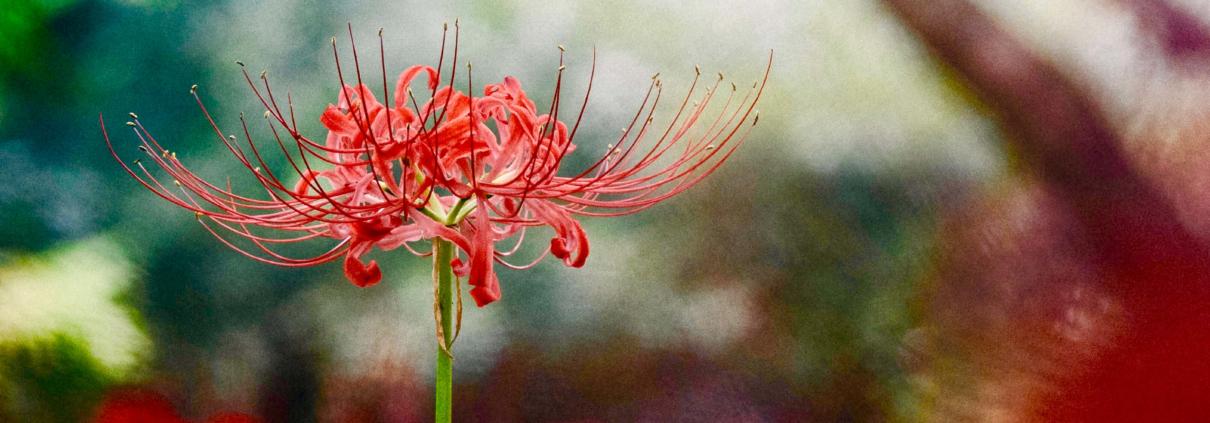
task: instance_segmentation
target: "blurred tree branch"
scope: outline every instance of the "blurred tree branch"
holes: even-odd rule
[[[1115,133],[1094,97],[1073,78],[1026,46],[967,0],[883,0],[911,30],[915,31],[940,61],[951,68],[1000,119],[1007,141],[1023,160],[1073,212],[1097,255],[1095,259],[1105,276],[1101,282],[1123,305],[1129,319],[1112,347],[1097,357],[1085,373],[1050,378],[1059,388],[1035,408],[1045,420],[1098,420],[1166,416],[1185,418],[1208,411],[1198,405],[1210,399],[1210,394],[1200,386],[1210,379],[1210,364],[1202,356],[1210,347],[1210,292],[1210,256],[1204,243],[1182,225],[1171,203],[1132,167],[1122,148],[1122,139]],[[1198,37],[1187,32],[1176,34],[1179,49],[1198,49]],[[1139,11],[1169,10],[1153,4]]]
[[[1159,0],[1114,0],[1118,3],[1132,10],[1138,19],[1140,29],[1156,40],[1170,60],[1175,61],[1210,58],[1210,31],[1194,17],[1167,1]]]

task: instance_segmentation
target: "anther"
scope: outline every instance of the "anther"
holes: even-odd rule
[[[658,72],[651,77],[652,80],[657,80],[660,75],[660,73]]]
[[[754,127],[759,120],[759,111],[758,109],[755,113],[755,114],[753,123]]]
[[[724,76],[722,72],[719,72],[718,74],[718,78],[720,81],[724,79]]]
[[[235,63],[236,64],[242,67],[246,66],[245,65],[242,61],[236,60]]]
[[[174,179],[173,182],[176,186],[181,186],[181,182],[178,180]]]
[[[137,120],[139,119],[137,115],[135,113],[131,112],[127,114],[133,119]]]
[[[127,120],[126,125],[131,127],[135,127],[137,125],[134,122],[128,121]]]
[[[266,79],[267,74],[267,70],[262,70],[262,71],[260,74],[260,78],[262,79]]]
[[[705,149],[708,151],[715,149],[717,147],[713,144],[710,144],[705,147]]]
[[[700,76],[701,75],[701,71],[700,66],[695,64],[695,74]]]
[[[447,30],[448,28],[448,22],[443,22],[443,30]]]
[[[561,45],[557,45],[557,47],[561,52],[565,52],[566,50],[564,46],[560,44]]]
[[[560,72],[566,69],[566,65],[561,65],[558,69],[559,73]]]
[[[137,148],[141,151],[146,152],[144,153],[149,153],[149,151],[147,147],[143,145],[139,145]]]
[[[193,84],[190,89],[190,92],[195,94],[197,90],[198,86],[197,84]]]
[[[732,91],[736,91],[737,89],[736,85],[735,83],[731,83]]]
[[[132,164],[139,165],[141,164],[141,159],[134,159]]]
[[[330,39],[330,41],[334,49],[336,46],[336,37],[334,36],[333,35]]]
[[[265,110],[263,115],[265,119],[268,119],[270,116],[270,112],[269,110]]]
[[[199,221],[202,219],[202,213],[200,212],[195,212],[195,219]]]
[[[229,139],[234,142],[235,140],[236,142],[236,136],[234,135],[229,135],[228,138]]]
[[[257,166],[259,167],[254,167],[253,170],[256,173],[260,173],[261,171],[261,167]]]
[[[379,27],[377,33],[379,37],[382,37],[384,28]]]

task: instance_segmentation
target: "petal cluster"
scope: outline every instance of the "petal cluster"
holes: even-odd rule
[[[585,265],[590,245],[578,218],[585,216],[619,216],[641,211],[692,187],[715,170],[736,151],[758,119],[755,109],[769,72],[744,91],[720,77],[707,84],[697,71],[685,97],[677,100],[663,123],[655,118],[665,84],[656,75],[648,85],[636,112],[618,136],[574,170],[562,165],[577,151],[576,135],[586,111],[596,71],[595,53],[587,87],[571,119],[560,117],[564,67],[562,52],[551,100],[541,109],[515,78],[507,77],[474,93],[469,64],[460,82],[456,40],[449,67],[444,66],[446,51],[444,41],[436,66],[409,66],[389,85],[382,59],[381,102],[363,78],[356,48],[352,51],[354,72],[347,80],[333,42],[339,88],[336,103],[327,106],[319,119],[328,132],[321,143],[299,133],[291,94],[281,102],[263,72],[258,83],[245,71],[244,77],[265,110],[264,117],[271,136],[255,140],[243,115],[238,134],[221,131],[195,91],[191,90],[216,138],[249,173],[255,194],[234,192],[231,182],[217,183],[195,175],[174,153],[162,147],[133,113],[129,123],[147,159],[123,162],[105,133],[111,153],[133,178],[160,197],[195,213],[200,223],[224,244],[256,260],[283,266],[308,266],[343,258],[345,274],[358,287],[372,286],[383,278],[377,262],[362,257],[372,249],[389,250],[401,247],[424,257],[432,251],[419,251],[410,244],[435,237],[452,241],[460,251],[453,262],[456,274],[467,277],[471,295],[480,307],[501,298],[494,265],[522,269],[534,266],[549,253],[571,268]],[[545,227],[552,235],[535,257],[516,264],[512,256],[521,252],[528,231]],[[299,258],[280,252],[282,244],[331,238],[331,249]],[[275,173],[265,161],[270,154],[287,165]]]

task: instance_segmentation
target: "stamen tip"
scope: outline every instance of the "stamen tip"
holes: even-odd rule
[[[379,37],[382,37],[383,35],[384,28],[380,27],[379,29],[378,27],[377,33]]]
[[[699,76],[701,75],[701,71],[700,66],[695,64],[695,74]]]
[[[708,151],[715,149],[717,147],[713,144],[710,144],[705,147],[705,149]]]
[[[653,80],[657,80],[659,78],[660,74],[661,73],[657,72],[650,78]]]
[[[721,72],[718,73],[718,78],[720,81],[724,79],[724,74]]]
[[[127,120],[126,125],[131,127],[135,127],[137,125],[134,122],[128,121]]]
[[[198,86],[197,84],[193,84],[190,88],[190,92],[195,94],[198,88]]]
[[[136,113],[131,112],[127,114],[133,119],[137,120],[139,119]]]
[[[265,110],[263,115],[265,119],[268,119],[270,116],[270,112],[269,110]]]
[[[267,70],[262,70],[262,71],[260,74],[260,78],[262,79],[266,79],[267,75]]]
[[[245,67],[245,63],[241,62],[243,61],[236,60],[235,63],[236,64],[242,67]]]
[[[559,65],[558,71],[561,72],[566,69],[566,65],[561,65],[560,67]]]
[[[566,50],[564,45],[560,44],[556,46],[561,52],[565,52]]]

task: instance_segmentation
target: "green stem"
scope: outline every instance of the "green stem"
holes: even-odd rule
[[[453,244],[440,238],[435,238],[433,243],[434,259],[434,270],[438,285],[438,296],[442,328],[445,344],[449,346],[454,335],[453,296],[456,280],[453,274],[451,263],[453,256]],[[435,393],[436,402],[435,409],[435,421],[439,423],[450,422],[452,417],[452,356],[438,345]]]

